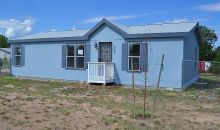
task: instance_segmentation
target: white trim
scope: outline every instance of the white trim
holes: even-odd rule
[[[111,42],[112,44],[112,41],[110,40],[97,40],[96,42],[100,43],[101,41],[101,43],[104,42],[104,43],[107,42]]]

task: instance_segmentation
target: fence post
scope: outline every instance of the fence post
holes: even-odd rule
[[[0,59],[0,77],[1,75],[1,69],[3,64],[1,58]]]
[[[144,72],[145,77],[144,78],[145,85],[144,92],[144,111],[143,118],[145,118],[145,114],[146,104],[146,95],[147,81],[147,72]]]
[[[184,85],[184,81],[185,83],[184,78],[184,74],[185,76],[184,71],[184,60],[182,60],[182,84],[181,88],[183,91]]]
[[[156,106],[156,102],[158,94],[159,87],[160,83],[161,76],[163,69],[164,55],[163,53],[161,62],[160,66],[159,75],[157,84],[156,95],[154,100],[153,113],[155,110]]]

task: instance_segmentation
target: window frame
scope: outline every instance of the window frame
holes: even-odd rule
[[[131,68],[129,67],[130,65],[129,59],[132,58],[138,58],[139,60],[139,66],[137,70],[132,70],[135,72],[139,72],[140,70],[140,65],[141,51],[141,43],[139,42],[131,42],[133,43],[128,43],[128,70],[129,72],[133,71],[129,69]],[[135,45],[135,44],[139,45],[139,56],[130,56],[130,45]]]
[[[21,48],[22,47],[18,45],[14,47],[14,59],[15,57],[14,61],[15,63],[13,64],[17,67],[21,67],[22,65],[21,60],[22,56],[21,52],[22,54]],[[18,47],[20,51],[20,55],[17,55],[17,49]],[[21,64],[17,64],[17,57],[20,57],[19,61],[20,59],[19,63]]]
[[[85,69],[85,65],[86,67],[85,62],[85,44],[81,43],[76,43],[78,44],[66,44],[66,58],[65,56],[66,60],[66,69],[79,69],[80,70]],[[83,67],[82,68],[78,68],[77,65],[77,58],[80,58],[78,57],[83,57],[84,59],[83,63]],[[83,45],[83,56],[78,56],[77,54],[78,50],[77,52],[77,46],[81,46],[79,45]],[[68,46],[74,46],[74,55],[72,56],[68,56]],[[73,58],[74,60],[74,67],[68,67],[68,58]]]

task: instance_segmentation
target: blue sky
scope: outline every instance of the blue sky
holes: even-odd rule
[[[93,26],[103,17],[109,18],[109,19],[124,25],[145,24],[155,23],[170,22],[195,21],[199,21],[200,24],[208,26],[216,30],[216,32],[220,38],[220,0],[166,0],[168,1],[162,0],[18,0],[5,0],[1,0],[0,17],[0,32],[11,38],[38,32],[58,31],[76,29],[87,29]],[[220,42],[218,41],[217,45],[220,45]]]

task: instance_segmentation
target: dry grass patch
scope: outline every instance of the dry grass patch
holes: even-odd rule
[[[132,103],[132,89],[120,87],[121,86],[109,86],[87,85],[86,84],[42,81],[22,80],[10,77],[1,77],[0,82],[0,129],[20,129],[24,130],[55,129],[69,130],[82,129],[89,129],[93,130],[100,129],[121,130],[126,129],[142,130],[153,129],[169,129],[173,130],[180,129],[220,129],[220,100],[219,89],[196,89],[192,88],[184,91],[176,91],[160,90],[156,106],[156,112],[152,111],[154,97],[156,92],[155,90],[148,90],[146,103],[147,103],[146,113],[145,115],[146,119],[143,119],[143,91],[140,89],[136,89],[136,111],[137,117],[134,119],[132,115],[133,108]],[[216,86],[220,84],[215,84]]]

